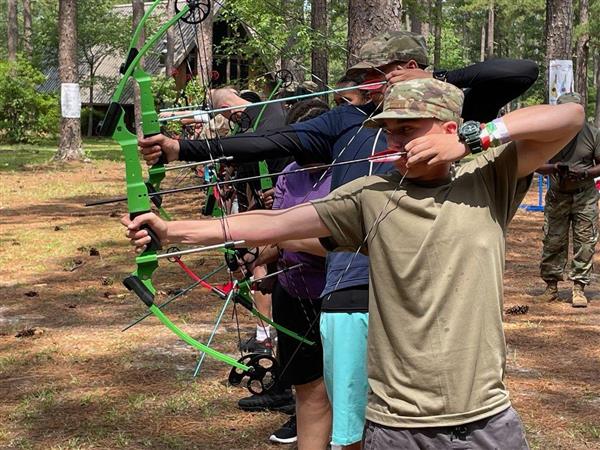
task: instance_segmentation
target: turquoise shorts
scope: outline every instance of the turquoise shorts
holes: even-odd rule
[[[367,354],[368,313],[321,312],[320,327],[324,357],[324,378],[333,413],[332,436],[332,445],[347,445],[361,441],[365,422],[365,412],[367,401],[368,380],[367,373]]]

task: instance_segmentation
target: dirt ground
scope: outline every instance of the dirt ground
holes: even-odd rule
[[[226,385],[228,368],[222,363],[208,358],[198,379],[191,376],[198,354],[151,317],[125,333],[119,330],[145,311],[145,306],[121,285],[122,278],[133,269],[133,257],[117,218],[126,209],[122,206],[83,207],[84,202],[123,193],[121,163],[99,161],[66,167],[46,165],[1,172],[0,313],[0,448],[28,449],[270,449],[267,436],[287,418],[281,414],[240,412],[235,403],[248,392]],[[561,303],[535,304],[531,298],[543,290],[538,275],[542,213],[519,211],[508,234],[505,307],[528,306],[526,314],[505,315],[508,356],[507,378],[514,404],[526,424],[529,442],[534,449],[600,449],[600,296],[597,272],[588,293],[593,303],[586,309],[573,309],[569,304],[569,283],[561,284]],[[169,306],[166,313],[190,335],[206,340],[220,306],[220,300],[197,290]],[[173,290],[191,283],[173,264],[164,263],[154,279],[163,299]],[[235,355],[237,342],[236,322],[228,313],[213,344],[216,349]],[[200,208],[196,194],[165,200],[165,206],[179,217],[190,217],[190,208]],[[217,254],[191,257],[186,261],[202,275],[222,262]],[[241,311],[241,332],[246,335],[253,327],[253,322]],[[533,189],[526,203],[538,202]],[[219,273],[213,280],[225,281],[225,273]]]

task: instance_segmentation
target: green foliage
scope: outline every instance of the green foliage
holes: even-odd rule
[[[204,99],[206,94],[206,90],[202,83],[198,78],[193,78],[195,79],[190,80],[186,86],[184,94],[190,104],[194,105],[202,103]]]
[[[167,108],[176,105],[180,99],[180,95],[177,91],[174,78],[163,76],[157,76],[152,78],[152,91],[155,101],[155,105],[157,109]],[[162,125],[165,132],[177,134],[181,131],[182,126],[179,121],[172,121]],[[188,87],[195,83],[189,82]],[[182,94],[185,96],[187,95],[184,90]]]
[[[80,63],[85,63],[89,65],[92,60],[98,60],[113,52],[126,48],[131,32],[131,18],[124,17],[113,10],[115,1],[109,0],[78,0],[77,5],[77,47]],[[37,0],[35,4],[32,27],[33,33],[34,63],[39,67],[58,64],[58,2],[54,0]]]
[[[463,67],[469,63],[468,59],[465,54],[465,48],[461,39],[456,30],[451,25],[449,20],[445,20],[445,25],[442,29],[442,35],[441,56],[440,67],[447,69],[453,69]],[[433,63],[434,40],[434,36],[430,35],[428,38],[429,61]]]
[[[335,80],[345,73],[347,56],[346,48],[347,30],[347,2],[340,0],[330,0],[329,5],[329,29],[326,36],[310,28],[310,2],[299,0],[290,1],[287,9],[283,10],[277,0],[239,0],[225,3],[220,11],[219,19],[227,22],[234,31],[230,36],[222,41],[221,45],[215,48],[215,53],[223,55],[241,55],[247,59],[258,56],[268,70],[273,70],[280,58],[284,57],[307,69],[307,77],[310,67],[310,53],[313,48],[327,49],[330,66],[330,79]],[[248,30],[250,35],[247,40],[242,39]]]
[[[231,24],[240,24],[252,33],[252,37],[246,41],[240,42],[240,35],[239,31],[220,48],[215,49],[216,52],[224,54],[239,54],[248,58],[258,54],[268,67],[274,67],[279,57],[283,54],[292,60],[301,55],[306,55],[310,45],[306,38],[307,34],[307,26],[298,22],[304,18],[298,16],[295,12],[302,9],[303,2],[295,0],[289,10],[285,13],[279,9],[279,1],[275,5],[272,0],[239,0],[235,2],[226,2],[220,10],[220,20],[224,20]],[[293,34],[294,40],[289,39]]]
[[[0,137],[4,142],[15,143],[33,142],[37,137],[53,135],[58,126],[59,116],[58,99],[51,95],[42,95],[36,91],[36,87],[45,80],[44,75],[27,62],[20,59],[16,64],[10,64],[5,61],[0,62],[0,128],[1,132]]]
[[[152,78],[152,84],[151,88],[155,101],[156,108],[162,108],[173,105],[176,101],[178,96],[175,84],[175,80],[171,77],[161,76],[156,76]]]

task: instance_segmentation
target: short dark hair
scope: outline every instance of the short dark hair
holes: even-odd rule
[[[316,117],[330,110],[329,106],[324,102],[318,99],[308,99],[310,100],[298,101],[289,110],[286,120],[286,124],[291,124],[306,121]]]
[[[346,75],[343,76],[336,82],[336,86],[343,85],[346,87],[356,86],[362,84],[364,80],[364,75],[358,74],[354,74],[350,76]]]

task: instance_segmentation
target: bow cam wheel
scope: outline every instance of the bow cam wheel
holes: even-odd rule
[[[233,386],[239,386],[243,380],[246,375],[246,372],[236,367],[232,367],[228,378],[228,382]],[[257,355],[253,354],[247,354],[239,359],[238,362],[245,365],[249,365],[250,360]]]
[[[258,354],[249,354],[241,358],[239,362],[250,367],[250,371],[245,372],[233,367],[228,378],[231,385],[238,386],[244,382],[246,387],[250,393],[257,395],[266,394],[276,386],[279,378],[279,365],[276,359],[270,355]]]
[[[175,11],[177,15],[187,6],[189,10],[182,16],[181,20],[186,23],[194,25],[200,24],[207,18],[211,11],[211,0],[175,0]]]

